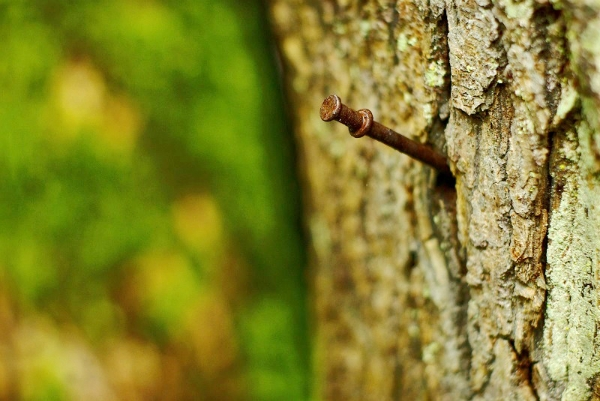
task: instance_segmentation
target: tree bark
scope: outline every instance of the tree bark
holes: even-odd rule
[[[600,104],[600,5],[596,2],[481,0],[322,1],[272,0],[270,5],[294,118],[305,191],[306,222],[311,239],[315,344],[315,398],[330,400],[384,400],[409,399],[456,400],[580,400],[600,398],[599,282],[600,278],[600,135],[598,111]],[[371,109],[376,120],[417,141],[428,143],[446,155],[456,180],[455,186],[438,181],[433,170],[373,140],[351,138],[344,126],[319,120],[319,105],[328,94],[338,94],[349,107]]]

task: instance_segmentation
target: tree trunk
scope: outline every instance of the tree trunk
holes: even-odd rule
[[[312,292],[316,332],[314,366],[316,399],[334,400],[582,400],[600,397],[599,281],[600,277],[600,165],[598,108],[600,101],[600,4],[538,1],[480,0],[322,1],[272,0],[270,8],[282,56],[304,178],[306,221],[312,243]],[[440,183],[431,169],[369,138],[353,139],[341,124],[321,122],[318,107],[328,94],[338,94],[352,109],[370,108],[376,120],[417,141],[430,144],[446,155],[457,185]]]

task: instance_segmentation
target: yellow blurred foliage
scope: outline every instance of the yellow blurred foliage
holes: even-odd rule
[[[12,351],[18,364],[10,369],[15,374],[18,387],[23,399],[56,399],[67,398],[72,399],[99,400],[115,399],[100,361],[91,349],[76,332],[61,330],[49,319],[38,315],[20,323],[12,337]]]
[[[109,95],[106,99],[103,116],[104,117],[102,129],[99,132],[99,136],[104,143],[113,150],[120,151],[132,151],[136,144],[142,130],[144,121],[137,105],[128,97],[124,95]]]
[[[218,379],[227,375],[235,366],[236,362],[239,362],[238,347],[236,340],[232,318],[233,314],[227,302],[218,291],[213,290],[204,294],[201,301],[189,312],[186,326],[187,336],[187,341],[192,344],[199,367],[207,378]]]
[[[214,266],[223,253],[224,235],[222,223],[221,213],[215,200],[210,194],[204,193],[199,194],[189,194],[181,198],[174,203],[172,208],[173,218],[173,225],[176,233],[185,245],[203,257],[207,259],[207,265]]]
[[[98,138],[101,145],[113,151],[118,151],[130,152],[135,146],[143,128],[144,122],[140,110],[129,97],[122,94],[112,93],[107,86],[105,79],[101,72],[86,58],[75,58],[67,61],[54,75],[53,94],[54,104],[52,108],[58,118],[51,120],[59,123],[52,132],[55,140],[70,141],[82,134],[91,132]]]
[[[97,128],[101,125],[102,115],[106,94],[106,88],[103,76],[87,59],[69,61],[61,68],[57,72],[55,77],[54,88],[56,99],[56,104],[60,119],[65,129],[60,131],[67,139],[80,134],[82,128]]]
[[[153,328],[166,334],[170,337],[180,337],[184,329],[185,319],[190,310],[196,303],[202,293],[204,284],[200,280],[197,273],[193,270],[189,260],[182,255],[172,251],[153,251],[141,257],[135,262],[136,268],[133,280],[129,280],[129,292],[133,292],[135,306]]]
[[[115,391],[120,397],[120,399],[130,401],[141,401],[146,400],[156,393],[157,387],[160,387],[162,376],[161,355],[155,344],[148,342],[144,342],[130,338],[126,338],[114,342],[109,346],[105,354],[105,363],[106,369],[110,374],[111,383]]]

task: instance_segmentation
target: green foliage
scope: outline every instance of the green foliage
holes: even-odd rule
[[[303,364],[303,359],[299,352],[302,347],[290,348],[289,344],[293,344],[298,342],[293,332],[288,329],[295,324],[295,318],[285,303],[280,300],[267,298],[252,305],[246,313],[242,322],[242,333],[244,341],[248,344],[250,369],[250,375],[252,383],[252,395],[254,399],[265,400],[299,399],[305,390],[305,373],[302,368]],[[286,358],[280,357],[287,354]]]
[[[194,311],[211,311],[203,300],[217,292],[219,302],[227,303],[234,325],[244,373],[238,383],[247,383],[252,399],[307,399],[307,350],[304,296],[302,244],[298,228],[298,200],[289,132],[282,117],[281,101],[260,2],[92,0],[76,2],[53,0],[0,3],[0,52],[0,81],[4,90],[0,92],[0,261],[0,277],[23,321],[40,314],[52,318],[58,328],[75,325],[98,356],[108,340],[142,337],[162,349],[200,349],[210,341],[211,321],[199,329],[194,323]],[[41,384],[29,397],[21,383],[18,399],[69,399],[73,393],[65,384]],[[227,266],[246,266],[244,275],[229,277]],[[229,281],[239,281],[233,295],[226,292]],[[202,376],[203,362],[197,361],[199,372],[185,377]]]

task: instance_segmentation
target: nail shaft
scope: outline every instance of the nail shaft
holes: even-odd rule
[[[343,104],[337,95],[331,95],[324,100],[320,110],[320,116],[323,121],[330,121],[334,120],[346,125],[349,129],[351,135],[358,138],[366,135],[395,149],[438,170],[441,174],[452,176],[451,172],[446,161],[445,157],[433,149],[427,146],[409,139],[398,133],[373,120],[373,116],[370,110],[364,109],[356,111]]]

